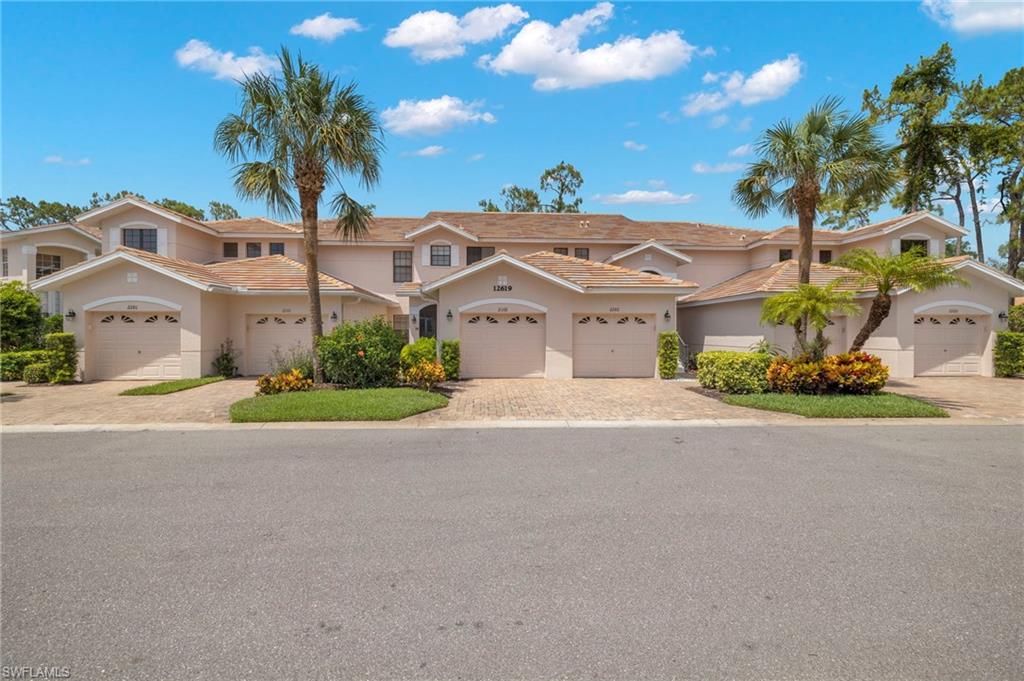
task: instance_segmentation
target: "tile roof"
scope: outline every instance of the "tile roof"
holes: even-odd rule
[[[691,282],[638,271],[614,265],[562,255],[547,251],[541,251],[517,258],[520,261],[585,288],[621,287],[626,288],[697,288],[698,284]]]
[[[190,261],[171,258],[146,251],[123,246],[119,246],[112,252],[120,252],[143,260],[186,277],[203,284],[225,287],[229,287],[233,285],[213,271],[209,266]],[[87,265],[90,261],[86,261],[81,265]]]
[[[100,229],[75,222],[61,222],[38,225],[16,230],[0,230],[0,234],[10,237],[42,230],[51,230],[57,228],[69,228],[76,229],[88,234],[94,238],[100,240],[102,239],[102,233]]]
[[[750,270],[732,278],[709,287],[683,299],[682,304],[709,301],[736,296],[764,293],[777,293],[791,290],[796,287],[799,279],[799,266],[797,260],[787,260],[767,267]],[[820,286],[854,274],[851,270],[839,267],[817,263],[811,263],[810,283]],[[849,280],[838,285],[840,290],[859,292],[866,290]]]
[[[204,221],[205,225],[219,232],[226,233],[268,233],[301,234],[301,227],[296,227],[277,222],[264,217],[251,217],[223,220],[216,220]]]

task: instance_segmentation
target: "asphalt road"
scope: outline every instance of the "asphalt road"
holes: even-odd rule
[[[756,428],[160,432],[9,435],[2,438],[2,665],[69,666],[73,679],[501,679],[505,678],[880,679],[1024,679],[1024,454],[1020,427],[916,427]]]

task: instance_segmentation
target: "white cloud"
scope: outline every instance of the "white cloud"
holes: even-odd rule
[[[421,157],[433,157],[441,155],[450,151],[441,145],[430,145],[410,153],[411,155]]]
[[[695,116],[706,113],[716,112],[738,103],[744,106],[749,106],[762,102],[777,99],[785,95],[802,77],[805,66],[797,54],[790,54],[784,59],[775,61],[764,65],[748,77],[738,70],[725,75],[715,73],[715,80],[710,82],[721,82],[721,89],[713,91],[704,91],[689,95],[681,110],[688,116]]]
[[[728,152],[728,156],[733,157],[742,157],[750,155],[753,151],[753,144],[745,144],[735,148]]]
[[[726,162],[714,164],[710,164],[702,162],[697,162],[692,166],[692,170],[696,173],[701,174],[708,174],[729,173],[737,171],[745,168],[747,164],[735,162]]]
[[[385,109],[381,115],[385,127],[393,133],[401,135],[411,135],[420,134],[431,135],[443,133],[457,126],[480,122],[493,123],[497,120],[492,113],[479,110],[483,105],[482,101],[467,102],[455,97],[445,95],[439,98],[428,100],[402,100],[394,107]]]
[[[533,87],[537,90],[577,89],[630,80],[649,80],[669,74],[689,63],[697,48],[684,40],[678,31],[662,31],[653,33],[646,38],[622,35],[613,43],[604,43],[589,49],[580,49],[580,38],[587,33],[602,29],[613,16],[613,5],[609,2],[600,2],[593,8],[566,18],[556,26],[540,20],[534,20],[525,25],[496,56],[485,55],[477,62],[480,66],[500,74],[517,73],[534,77]]]
[[[680,119],[669,111],[663,111],[658,114],[658,118],[667,123],[677,123]]]
[[[43,158],[42,162],[45,164],[69,166],[85,166],[90,165],[92,161],[88,158],[72,159],[66,159],[59,155],[50,155]]]
[[[280,68],[275,57],[266,54],[258,47],[250,47],[248,56],[237,56],[234,52],[215,50],[209,43],[196,39],[192,39],[174,53],[179,66],[205,72],[212,73],[215,79],[224,79],[241,80],[247,75],[270,72]]]
[[[727,124],[730,120],[728,115],[724,114],[720,114],[712,117],[709,123],[709,127],[713,129],[721,128]]]
[[[466,13],[460,18],[450,13],[431,10],[416,13],[406,18],[396,27],[389,29],[383,42],[387,47],[411,49],[414,58],[422,62],[436,61],[464,55],[466,44],[475,44],[485,42],[501,36],[510,26],[520,23],[530,16],[517,5],[506,3],[497,6],[476,8]]]
[[[959,33],[968,34],[988,33],[1006,30],[1019,30],[1024,28],[1024,5],[1018,1],[964,0],[922,0],[921,9],[938,23]]]
[[[466,160],[471,163],[480,161],[485,158],[485,153],[477,153],[468,157]]]
[[[316,17],[307,19],[290,28],[290,34],[303,36],[326,42],[330,42],[348,32],[364,30],[361,24],[355,18],[341,18],[331,16],[330,11]]]
[[[665,190],[654,191],[642,190],[630,190],[623,193],[613,194],[599,194],[594,196],[594,200],[607,205],[642,204],[677,205],[691,203],[699,197],[691,193],[681,195]]]
[[[628,150],[640,152],[647,150],[647,145],[631,140],[627,140],[623,142],[623,147]]]
[[[653,188],[658,189],[662,189],[666,187],[668,183],[664,180],[658,179],[651,179],[646,183]]]
[[[706,72],[702,77],[702,83],[707,84],[712,84],[718,82],[723,76],[728,75],[728,72]]]

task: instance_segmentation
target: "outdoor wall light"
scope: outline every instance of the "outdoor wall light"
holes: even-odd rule
[[[73,321],[76,317],[76,313],[73,309],[69,309],[66,313],[65,315],[65,319]]]
[[[446,319],[450,322],[451,322],[453,318],[453,314],[451,310],[449,308],[446,315]]]
[[[415,325],[416,323],[417,325],[417,317],[414,313],[412,316],[411,314],[411,323]]]
[[[671,319],[671,315],[669,310],[666,310],[664,314],[664,316],[665,320],[669,320]]]
[[[338,315],[336,310],[333,310],[330,316],[330,320],[335,323],[338,319]]]
[[[1003,311],[998,314],[998,318],[1002,321],[1006,321],[1008,318],[1008,313],[1005,311]]]

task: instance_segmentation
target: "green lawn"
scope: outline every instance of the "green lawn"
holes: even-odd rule
[[[181,379],[163,382],[151,385],[138,387],[125,390],[118,394],[124,396],[153,395],[163,395],[190,389],[224,380],[226,379],[222,376],[208,376],[200,378]]]
[[[411,388],[380,388],[374,389],[334,390],[330,389],[287,393],[249,398],[235,402],[230,408],[231,422],[346,421],[388,421],[399,420],[415,414],[446,406],[449,400],[442,395]]]
[[[887,418],[910,417],[949,417],[948,412],[927,402],[898,394],[884,392],[873,395],[831,395],[823,396],[770,393],[758,394],[726,395],[722,398],[727,404],[771,411],[791,413],[811,418]]]

